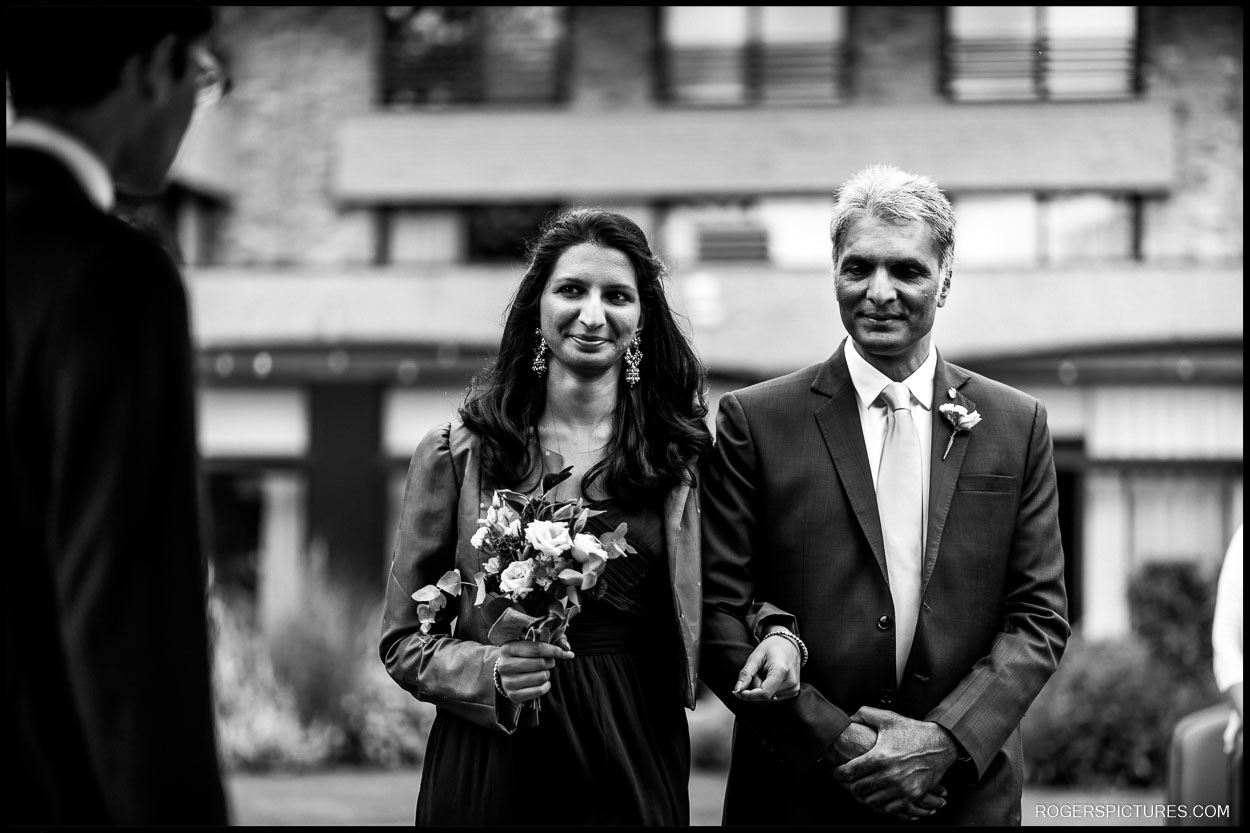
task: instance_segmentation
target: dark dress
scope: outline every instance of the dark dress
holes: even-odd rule
[[[605,502],[595,505],[606,513],[589,520],[586,531],[597,535],[628,522],[627,540],[638,552],[609,562],[604,571],[605,588],[601,599],[584,594],[582,610],[572,619],[567,634],[576,658],[556,662],[550,691],[542,698],[539,725],[519,728],[512,736],[487,729],[440,710],[428,740],[415,822],[422,826],[688,825],[690,750],[685,710],[673,677],[680,665],[660,511],[655,507],[626,515]]]

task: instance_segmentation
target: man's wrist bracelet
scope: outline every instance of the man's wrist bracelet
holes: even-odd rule
[[[496,659],[493,668],[493,679],[494,687],[498,694],[506,698],[508,697],[507,693],[503,688],[500,670],[500,664],[502,657]]]
[[[808,651],[804,642],[795,634],[789,630],[779,629],[766,634],[761,641],[769,637],[776,636],[782,637],[793,643],[800,652],[801,661],[799,667],[804,667],[808,661]]]

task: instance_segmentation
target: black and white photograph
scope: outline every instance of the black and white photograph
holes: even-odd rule
[[[6,6],[6,822],[21,827],[177,826],[1241,826],[1243,808],[1243,7],[1234,6],[112,6],[38,3]]]

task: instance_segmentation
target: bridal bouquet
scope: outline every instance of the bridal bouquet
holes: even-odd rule
[[[626,542],[626,523],[596,537],[583,531],[588,519],[603,513],[586,507],[583,500],[557,501],[551,496],[555,487],[571,475],[571,467],[542,478],[540,494],[532,498],[510,490],[497,490],[470,543],[482,554],[481,567],[471,582],[463,580],[458,570],[447,571],[435,585],[427,585],[414,593],[422,633],[429,633],[433,626],[456,615],[448,600],[459,595],[462,586],[477,588],[475,602],[491,624],[487,637],[495,646],[520,638],[568,646],[565,633],[571,619],[580,611],[581,592],[602,593],[604,568],[608,561],[637,551]]]

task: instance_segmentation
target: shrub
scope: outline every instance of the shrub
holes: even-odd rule
[[[299,613],[275,625],[267,640],[255,626],[254,603],[241,595],[217,595],[211,603],[216,630],[215,657],[216,712],[224,761],[229,769],[288,770],[351,764],[393,767],[418,763],[422,758],[435,707],[417,701],[389,678],[377,654],[382,607],[336,585],[314,559],[301,584],[303,603]]]
[[[1036,784],[1127,787],[1158,787],[1164,781],[1168,746],[1174,725],[1184,715],[1219,701],[1211,670],[1210,628],[1215,586],[1191,563],[1159,563],[1146,565],[1131,578],[1129,589],[1130,619],[1135,633],[1122,639],[1087,643],[1074,635],[1056,672],[1033,705],[1022,725],[1028,779]]]
[[[1156,659],[1184,676],[1207,677],[1212,676],[1212,654],[1211,631],[1216,591],[1215,575],[1205,575],[1193,562],[1160,562],[1145,565],[1131,578],[1128,593],[1132,631],[1144,639]]]
[[[215,704],[218,734],[224,764],[227,769],[257,770],[280,769],[304,769],[322,766],[333,760],[342,743],[342,735],[334,726],[322,720],[301,720],[295,694],[275,673],[269,650],[256,632],[248,604],[237,598],[214,597],[209,603],[215,632],[214,669]]]
[[[1144,787],[1161,785],[1165,771],[1167,747],[1173,725],[1181,716],[1216,701],[1213,685],[1185,677],[1158,661],[1145,641],[1137,637],[1088,643],[1074,636],[1059,667],[1022,723],[1024,746],[1029,781],[1043,785],[1097,787]]]

